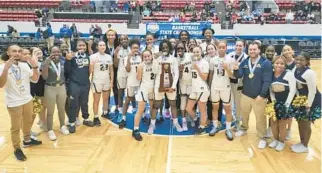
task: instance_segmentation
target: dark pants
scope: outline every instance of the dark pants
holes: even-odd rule
[[[113,88],[114,100],[116,107],[118,104],[118,95],[117,80],[117,68],[114,68],[114,75]],[[117,111],[117,106],[116,109]]]
[[[73,123],[75,122],[79,112],[79,109],[81,109],[83,118],[86,119],[89,117],[88,108],[88,101],[90,85],[80,85],[73,82],[70,82],[69,86],[70,96],[70,102],[68,118],[69,118],[69,123]]]

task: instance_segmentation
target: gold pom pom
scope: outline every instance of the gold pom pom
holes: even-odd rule
[[[297,96],[294,100],[292,104],[294,107],[299,107],[306,106],[307,102],[308,101],[307,96]]]
[[[275,108],[274,110],[275,101],[272,102],[266,105],[265,110],[265,115],[269,117],[270,119],[271,117],[273,121],[276,121],[277,117],[276,116]]]
[[[34,115],[36,115],[40,113],[43,108],[43,105],[40,98],[36,96],[36,97],[33,98],[33,111]]]

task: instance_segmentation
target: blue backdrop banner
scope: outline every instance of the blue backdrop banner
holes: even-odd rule
[[[202,30],[206,28],[211,28],[211,23],[207,22],[203,22],[199,23],[147,23],[146,26],[147,33],[152,33],[156,35],[156,37],[165,37],[165,36],[169,38],[173,37],[178,38],[179,33],[183,30],[187,30],[189,32],[190,36],[190,37],[197,38],[203,38],[202,35]]]

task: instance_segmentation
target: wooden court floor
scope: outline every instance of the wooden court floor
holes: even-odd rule
[[[0,89],[0,108],[1,112],[0,117],[0,173],[118,173],[234,173],[321,173],[321,127],[320,120],[315,122],[312,126],[312,135],[310,143],[310,152],[307,154],[298,154],[292,153],[288,146],[282,153],[268,148],[261,150],[257,149],[257,141],[255,127],[255,118],[251,115],[250,125],[250,129],[247,136],[236,138],[230,143],[222,132],[214,137],[205,136],[191,137],[177,137],[143,136],[144,140],[140,143],[131,138],[131,132],[126,130],[120,130],[116,127],[107,121],[102,121],[102,127],[88,128],[82,126],[77,128],[77,133],[67,136],[62,136],[58,130],[58,123],[57,116],[55,116],[55,129],[58,140],[55,142],[49,141],[47,133],[43,133],[38,137],[45,143],[40,146],[24,149],[24,151],[28,158],[27,162],[17,162],[13,154],[10,138],[10,119],[4,104],[4,92]],[[321,62],[316,60],[311,63],[313,68],[317,74],[317,82],[321,92]],[[296,121],[294,121],[292,131],[292,140],[287,142],[287,146],[298,142],[299,138]],[[90,102],[90,113],[93,115]],[[39,130],[35,125],[33,130]]]

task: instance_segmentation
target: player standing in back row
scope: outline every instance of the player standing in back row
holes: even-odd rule
[[[102,116],[107,118],[109,103],[110,90],[113,86],[114,73],[113,68],[113,61],[111,56],[105,53],[106,47],[106,46],[105,42],[101,41],[98,44],[98,52],[90,56],[90,73],[92,77],[91,89],[93,93],[93,102],[94,122],[93,120],[94,126],[100,126],[101,124],[98,113],[98,108],[100,100],[101,94],[102,92],[103,102],[103,111]]]

